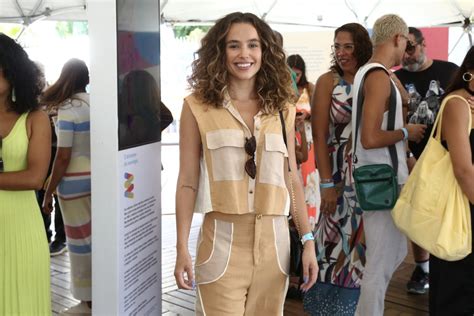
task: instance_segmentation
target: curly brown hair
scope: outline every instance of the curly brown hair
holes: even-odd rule
[[[335,30],[334,37],[335,38],[339,32],[347,32],[351,34],[353,39],[354,47],[354,51],[353,55],[357,61],[357,68],[358,68],[365,64],[369,60],[372,55],[372,42],[368,33],[366,29],[361,25],[357,23],[349,23],[341,26]],[[330,53],[332,57],[330,69],[335,72],[342,76],[343,75],[343,71],[338,64],[334,53]]]
[[[42,72],[34,62],[30,60],[26,52],[15,40],[0,32],[0,71],[3,71],[3,76],[10,86],[10,89],[7,101],[7,106],[8,110],[21,114],[38,109],[38,98],[44,86],[44,82],[41,80]]]
[[[275,113],[284,109],[287,103],[294,101],[294,93],[291,87],[291,77],[289,69],[286,63],[286,57],[282,47],[279,43],[274,32],[269,25],[252,13],[233,12],[218,20],[201,41],[201,47],[197,52],[198,57],[192,64],[192,74],[188,79],[188,83],[196,95],[205,103],[217,107],[222,107],[225,93],[228,87],[228,72],[226,66],[226,37],[232,25],[236,23],[246,23],[255,27],[260,40],[262,51],[262,65],[256,76],[255,88],[259,98],[261,110],[266,113]]]

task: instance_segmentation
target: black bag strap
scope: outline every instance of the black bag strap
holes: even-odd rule
[[[375,66],[377,67],[372,68],[366,73],[362,79],[359,87],[357,103],[356,124],[354,144],[353,157],[353,162],[357,164],[356,146],[357,148],[357,139],[362,113],[362,107],[364,99],[364,94],[363,90],[365,79],[368,73],[376,69],[383,69],[389,75],[388,71],[384,68],[380,66]],[[394,85],[390,79],[391,91],[389,105],[388,119],[387,124],[387,130],[392,131],[394,130],[395,123],[396,109],[396,93]],[[396,150],[395,144],[388,146],[393,168],[396,176],[398,173],[398,158]]]
[[[279,114],[282,127],[282,132],[285,145],[288,151],[287,139],[286,128],[284,119],[282,111],[279,111]],[[291,168],[290,166],[289,159],[288,161],[288,171],[291,172]]]

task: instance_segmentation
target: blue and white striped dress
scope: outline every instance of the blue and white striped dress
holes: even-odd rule
[[[65,173],[58,186],[57,191],[64,221],[71,266],[71,290],[74,297],[79,300],[86,301],[91,301],[91,183],[90,152],[90,121],[89,96],[85,93],[78,93],[63,103],[59,108],[56,128],[58,148],[71,148],[71,159]]]

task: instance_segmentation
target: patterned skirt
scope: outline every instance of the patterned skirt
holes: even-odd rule
[[[360,285],[365,263],[365,250],[364,231],[362,217],[362,211],[358,205],[356,195],[351,183],[350,177],[352,172],[350,154],[348,159],[343,162],[342,168],[333,175],[334,180],[341,189],[335,213],[329,216],[321,215],[315,230],[316,253],[320,271],[318,281],[306,294],[304,298],[304,309],[311,315],[354,315],[360,292]],[[343,150],[343,148],[336,148],[336,154],[339,149]]]

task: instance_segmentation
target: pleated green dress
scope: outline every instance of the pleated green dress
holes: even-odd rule
[[[0,190],[0,315],[51,315],[51,310],[49,252],[45,230],[34,190],[18,191]],[[2,154],[5,172],[24,170],[27,165],[28,139],[26,127],[27,113],[20,116],[9,134],[3,139]]]

